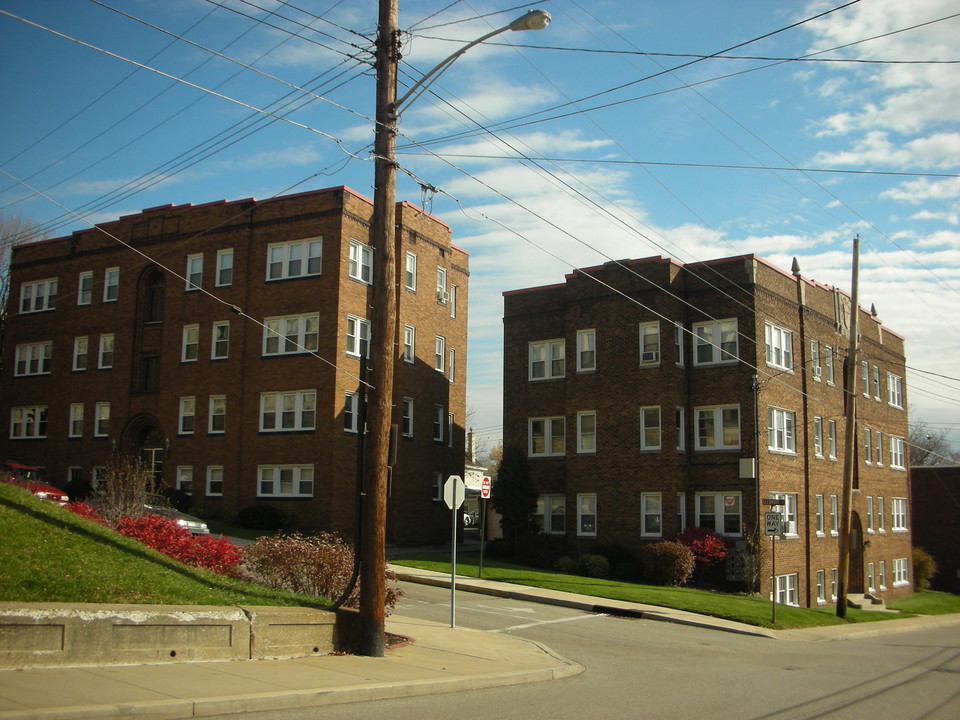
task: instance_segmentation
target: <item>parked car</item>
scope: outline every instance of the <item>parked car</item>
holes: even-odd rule
[[[475,527],[479,525],[480,520],[479,513],[479,509],[475,509],[464,513],[463,519],[463,523],[465,527]]]
[[[179,511],[172,507],[167,499],[160,495],[152,494],[148,496],[145,507],[149,513],[159,515],[173,519],[181,526],[185,528],[195,535],[204,534],[210,534],[210,530],[205,522],[199,518]]]
[[[70,501],[67,493],[53,486],[38,480],[38,469],[18,463],[8,461],[0,462],[0,481],[21,487],[32,493],[38,498],[54,502],[61,506],[66,504]]]

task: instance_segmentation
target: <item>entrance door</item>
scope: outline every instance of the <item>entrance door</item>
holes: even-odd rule
[[[158,428],[151,428],[143,434],[140,446],[140,455],[150,478],[151,491],[158,491],[163,485],[163,460],[165,453],[164,440]]]
[[[848,593],[864,593],[864,564],[862,524],[858,513],[851,512],[850,543],[848,578]]]

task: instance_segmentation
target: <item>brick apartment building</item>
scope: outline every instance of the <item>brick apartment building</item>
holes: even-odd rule
[[[691,264],[660,258],[615,262],[572,272],[559,284],[504,293],[504,439],[526,448],[531,470],[542,494],[538,518],[545,533],[557,535],[566,552],[588,552],[594,547],[613,544],[636,550],[646,542],[673,538],[686,526],[706,526],[730,538],[730,544],[744,550],[746,536],[763,527],[764,499],[782,500],[786,535],[777,541],[775,590],[779,602],[812,607],[836,602],[844,444],[844,359],[847,355],[850,297],[841,291],[783,271],[754,255]],[[857,443],[851,528],[852,550],[848,593],[871,592],[888,600],[912,593],[906,445],[907,427],[904,339],[882,325],[876,316],[860,309],[860,365],[857,375]],[[764,538],[766,556],[760,578],[770,578],[770,538]],[[736,564],[727,561],[727,579],[737,578]],[[772,589],[769,579],[760,584],[764,595]]]
[[[0,413],[10,421],[1,441],[3,458],[41,467],[48,482],[61,486],[75,477],[96,482],[113,451],[141,455],[152,465],[158,485],[181,487],[228,519],[247,506],[263,503],[279,507],[301,527],[353,533],[355,516],[362,357],[368,349],[373,251],[370,242],[371,202],[345,187],[269,199],[157,207],[62,238],[16,247],[11,262],[11,303],[4,348]],[[451,244],[450,227],[408,203],[397,203],[398,312],[395,381],[396,460],[389,486],[387,540],[392,543],[441,542],[450,528],[440,489],[440,479],[463,472],[468,265],[468,254]]]

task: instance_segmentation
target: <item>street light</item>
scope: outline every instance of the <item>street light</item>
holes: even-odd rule
[[[372,367],[369,374],[368,435],[364,458],[361,523],[361,584],[358,649],[361,655],[382,657],[385,645],[385,546],[386,494],[393,393],[393,371],[396,352],[396,287],[395,244],[396,166],[395,155],[396,125],[401,106],[421,93],[451,64],[473,46],[503,32],[542,29],[550,23],[551,16],[543,10],[532,10],[516,20],[465,45],[423,76],[401,99],[397,102],[397,63],[399,59],[398,0],[380,0],[376,52],[375,179],[371,239],[375,257],[372,296],[371,336],[369,350]]]

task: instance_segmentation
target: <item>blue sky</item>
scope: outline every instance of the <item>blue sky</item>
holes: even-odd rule
[[[460,46],[536,6],[550,11],[554,22],[542,32],[508,33],[463,55],[400,119],[398,196],[425,207],[452,226],[456,243],[471,253],[468,421],[488,446],[500,437],[503,291],[561,281],[569,269],[625,258],[665,255],[687,263],[753,251],[787,270],[796,256],[805,276],[849,290],[852,236],[861,235],[860,302],[907,339],[909,402],[913,418],[937,428],[960,428],[960,70],[960,18],[951,0],[773,1],[660,0],[643,2],[558,0],[520,6],[486,1],[404,0],[401,81],[406,86]],[[104,0],[0,0],[0,65],[5,112],[0,117],[0,212],[35,221],[55,236],[156,205],[256,198],[339,185],[372,195],[373,76],[369,63],[377,12],[374,0]]]

